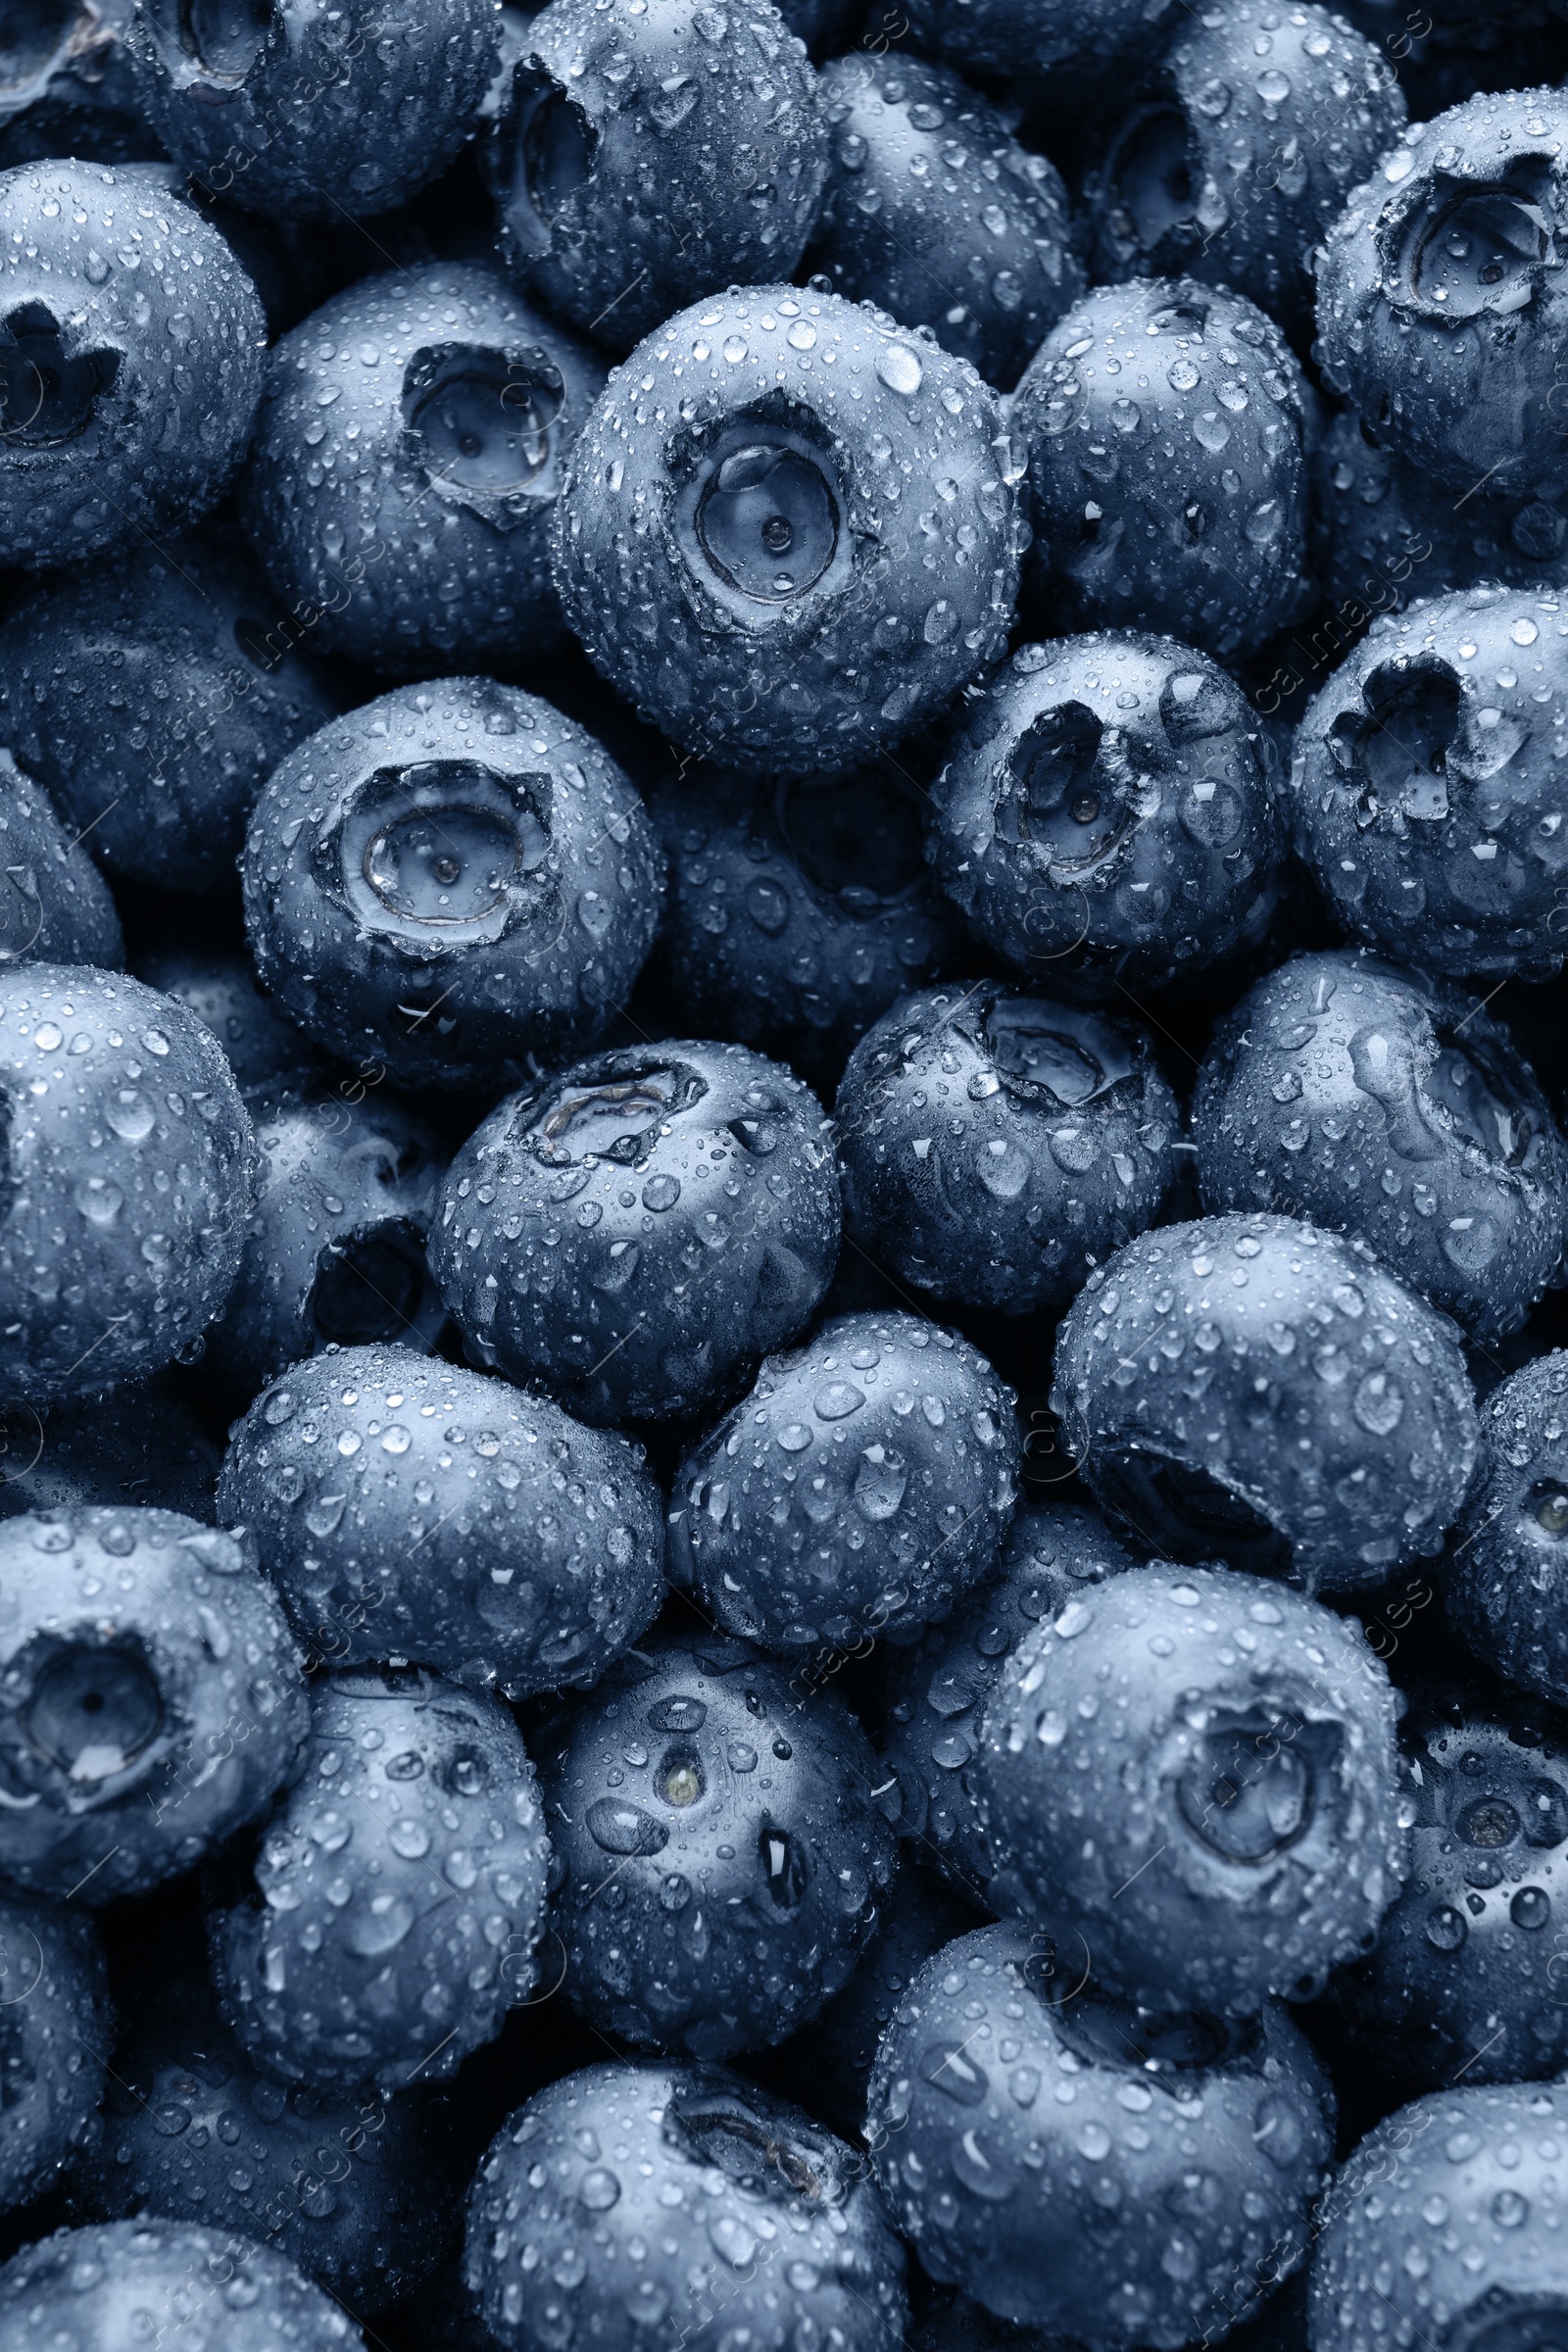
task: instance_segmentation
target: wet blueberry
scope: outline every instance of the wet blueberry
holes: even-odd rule
[[[890,1629],[909,1631],[944,1615],[989,1569],[1012,1512],[1019,1451],[1011,1392],[977,1353],[952,1332],[913,1314],[846,1314],[823,1325],[806,1347],[765,1362],[753,1392],[685,1457],[674,1484],[668,1541],[669,1571],[729,1633],[786,1653],[833,1652]]]
[[[1158,988],[1261,944],[1278,903],[1282,833],[1270,788],[1273,747],[1243,694],[1214,662],[1168,638],[1109,632],[1023,646],[968,705],[931,795],[928,852],[939,878],[983,938],[1015,969],[1050,987],[1119,1001],[1117,990]]]
[[[469,265],[437,264],[362,280],[310,315],[270,355],[267,397],[241,495],[248,532],[274,588],[313,638],[387,673],[537,662],[556,651],[562,628],[550,573],[549,523],[566,450],[605,382],[605,364],[583,344],[513,292],[495,272]]]
[[[509,2007],[525,1998],[533,1983],[549,1850],[530,1765],[511,1715],[497,1701],[416,1671],[367,1667],[338,1671],[315,1688],[303,1774],[266,1829],[252,1891],[209,1921],[213,1965],[227,2021],[255,2064],[276,2079],[324,2090],[377,2086],[385,2095],[449,2078],[465,2056],[499,2034]]]
[[[553,311],[622,352],[682,307],[725,283],[787,279],[797,267],[815,217],[827,169],[827,138],[814,76],[799,41],[769,0],[758,0],[743,13],[680,0],[554,0],[533,17],[487,152],[507,267]]]
[[[852,769],[936,715],[1004,644],[1017,583],[1020,530],[1014,488],[1024,468],[992,392],[966,363],[881,315],[836,297],[772,284],[717,295],[668,319],[616,371],[570,455],[558,514],[557,579],[568,620],[597,665],[663,732],[717,759],[766,772]]]
[[[0,2346],[6,2352],[62,2340],[102,2352],[139,2352],[159,2325],[202,2333],[217,2330],[225,2352],[358,2352],[365,2339],[337,2302],[271,2247],[191,2223],[143,2218],[58,2231],[25,2247],[0,2269]]]
[[[985,980],[904,998],[868,1032],[851,1058],[836,1102],[848,1235],[906,1283],[949,1304],[974,1303],[1014,1314],[1066,1305],[1094,1266],[1157,1217],[1175,1176],[1170,1141],[1180,1113],[1144,1036],[1101,1014]]]
[[[1203,2342],[1254,2309],[1276,2278],[1299,2262],[1309,2243],[1308,2210],[1333,2152],[1333,2093],[1310,2045],[1285,2013],[1272,2005],[1243,2022],[1179,2011],[1142,2012],[1061,1967],[1054,1938],[1007,1922],[968,1935],[926,1962],[889,2026],[873,2076],[868,2130],[884,2193],[926,2268],[997,2315],[1101,2352]]]
[[[452,678],[399,689],[321,728],[277,766],[256,808],[242,860],[249,932],[261,978],[298,1022],[345,1058],[376,1058],[395,1079],[415,1087],[501,1086],[589,1042],[629,989],[651,944],[662,893],[662,856],[630,782],[591,735],[542,702],[485,678]]]
[[[162,141],[202,189],[266,217],[320,221],[385,213],[410,198],[459,153],[470,135],[497,55],[501,15],[493,0],[422,0],[390,21],[368,0],[318,10],[304,0],[139,0],[130,43],[140,103]]]
[[[81,562],[120,540],[180,528],[217,505],[242,459],[261,390],[265,321],[255,291],[220,236],[172,190],[167,167],[131,164],[118,169],[52,161],[0,173],[0,560],[32,571]]]
[[[1416,1558],[1436,1554],[1465,1499],[1479,1449],[1474,1400],[1458,1342],[1446,1317],[1385,1271],[1367,1249],[1288,1217],[1232,1213],[1144,1234],[1090,1278],[1057,1334],[1054,1397],[1068,1449],[1098,1497],[1148,1550],[1287,1576],[1309,1592],[1374,1587]]]
[[[198,1353],[205,1328],[221,1309],[237,1270],[252,1191],[255,1148],[250,1122],[220,1047],[188,1008],[127,977],[77,967],[34,963],[0,972],[0,1138],[6,1146],[0,1208],[0,1392],[34,1403],[88,1394],[158,1371],[177,1354]]]
[[[49,1515],[96,1504],[158,1508],[212,1522],[220,1453],[190,1408],[155,1384],[136,1384],[106,1399],[47,1405],[37,1409],[16,1398],[0,1407],[0,1519],[27,1511]]]
[[[720,2069],[619,2062],[589,2067],[553,2083],[514,2113],[493,2143],[469,2193],[465,2276],[483,2321],[504,2352],[550,2352],[579,2331],[607,2352],[672,2343],[704,2311],[719,2315],[754,2352],[790,2352],[804,2340],[859,2352],[897,2352],[906,2320],[903,2251],[859,2156],[803,2113]]]
[[[1014,384],[1049,329],[1085,287],[1067,193],[1054,165],[1019,145],[995,108],[953,72],[893,50],[879,56],[862,46],[824,68],[822,98],[832,134],[830,172],[809,259],[841,295],[874,303],[908,326],[926,325],[945,348],[967,358],[987,380],[1005,388]]]
[[[145,1889],[184,1870],[265,1810],[296,1769],[309,1716],[297,1649],[275,1596],[257,1570],[253,1545],[168,1510],[99,1505],[9,1518],[0,1529],[0,1870],[20,1887],[90,1904]]]
[[[1343,925],[1396,960],[1451,975],[1543,978],[1560,968],[1568,926],[1563,910],[1568,851],[1555,747],[1568,723],[1568,614],[1557,592],[1479,586],[1437,597],[1376,626],[1324,684],[1300,721],[1287,801],[1298,847]]]
[[[0,115],[0,167],[66,156],[109,164],[161,157],[161,147],[140,116],[126,43],[134,0],[96,0],[88,13],[74,0],[29,0],[7,21],[0,60],[3,111]]]
[[[319,1048],[259,988],[254,964],[245,954],[208,953],[167,938],[136,958],[136,976],[152,988],[186,1004],[211,1031],[223,1050],[242,1096],[272,1095],[284,1087],[307,1088],[320,1077],[326,1065]],[[358,1104],[385,1074],[379,1061],[364,1058],[339,1080],[344,1102]]]
[[[1451,1620],[1475,1652],[1511,1682],[1544,1697],[1568,1705],[1568,1352],[1558,1350],[1539,1356],[1494,1389],[1481,1411],[1482,1470],[1462,1527],[1443,1566]]]
[[[1218,1030],[1200,1075],[1192,1119],[1204,1207],[1212,1213],[1248,1207],[1281,1210],[1366,1240],[1386,1266],[1486,1344],[1519,1327],[1558,1265],[1568,1195],[1568,1153],[1541,1088],[1505,1034],[1467,994],[1405,972],[1362,953],[1340,951],[1298,957],[1250,989]]]
[[[114,903],[87,851],[76,841],[77,826],[64,824],[45,791],[5,753],[0,753],[0,966],[29,959],[115,969],[123,964],[123,942]]]
[[[996,76],[1029,75],[1053,78],[1079,96],[1081,75],[1103,78],[1112,90],[1154,27],[1177,11],[1169,0],[908,0],[897,13],[920,52],[939,57],[961,70],[971,69]],[[871,20],[870,36],[898,37],[897,25],[886,12]]]
[[[479,1688],[496,1683],[512,1697],[589,1684],[651,1621],[663,1594],[662,1499],[634,1446],[617,1434],[586,1429],[550,1401],[397,1346],[363,1346],[315,1356],[272,1383],[236,1427],[222,1473],[220,1513],[252,1530],[265,1564],[310,1651],[331,1663],[363,1663],[397,1654]]]
[[[738,1046],[668,1041],[603,1054],[523,1089],[492,1113],[453,1162],[431,1247],[432,1261],[466,1342],[484,1363],[515,1380],[540,1380],[593,1422],[691,1416],[732,1393],[762,1354],[799,1337],[824,1293],[840,1247],[840,1203],[827,1125],[815,1097],[785,1068]]]
[[[1074,1501],[1020,1508],[1002,1546],[995,1576],[965,1596],[951,1616],[891,1655],[884,1695],[883,1760],[896,1781],[895,1821],[908,1861],[935,1867],[952,1888],[994,1911],[1005,1911],[1012,1902],[1006,1882],[995,1883],[998,1865],[982,1830],[976,1773],[985,1704],[1010,1655],[1038,1625],[1054,1620],[1089,1588],[1139,1563],[1093,1511]]]
[[[0,2210],[22,2205],[50,2186],[68,2167],[75,2166],[96,2137],[112,2024],[103,1957],[94,1924],[79,1905],[69,1910],[8,1894],[0,1897],[0,2093],[7,2125],[0,2146]]]
[[[1021,1904],[1062,1937],[1077,1933],[1092,1951],[1096,1981],[1143,2001],[1241,2015],[1269,1995],[1304,1997],[1319,1989],[1331,1969],[1368,1950],[1409,1866],[1399,1799],[1395,1691],[1357,1625],[1298,1594],[1234,1571],[1154,1565],[1114,1575],[1043,1624],[1009,1657],[986,1706],[977,1775],[985,1833]]]
[[[1307,485],[1305,391],[1298,364],[1274,320],[1238,293],[1180,278],[1146,278],[1092,289],[1051,329],[1018,388],[1011,424],[1027,445],[1035,543],[1030,561],[1052,618],[1083,627],[1163,628],[1224,661],[1251,651],[1310,611],[1315,595],[1306,569]]]

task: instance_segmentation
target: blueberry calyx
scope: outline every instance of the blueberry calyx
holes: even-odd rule
[[[1526,308],[1536,295],[1544,269],[1559,266],[1562,256],[1548,208],[1550,165],[1524,160],[1515,164],[1504,180],[1491,184],[1437,171],[1420,206],[1404,220],[1390,220],[1383,234],[1385,270],[1395,303],[1430,321],[1463,324],[1485,312],[1503,317]]]
[[[689,566],[706,590],[750,626],[766,628],[788,608],[814,591],[825,595],[842,584],[853,566],[853,543],[847,520],[848,503],[831,458],[815,433],[789,419],[756,411],[734,417],[699,457],[674,505],[675,537]]]
[[[506,349],[452,343],[420,348],[408,363],[402,391],[402,412],[409,454],[434,494],[468,508],[500,531],[514,529],[541,504],[553,499],[559,487],[560,427],[566,397],[565,378],[548,352],[536,345]]]
[[[547,892],[537,877],[551,847],[548,778],[506,776],[476,760],[439,760],[373,771],[352,796],[318,859],[322,881],[365,928],[422,955],[499,940],[536,913]]]
[[[552,251],[552,229],[568,198],[592,178],[600,134],[586,112],[537,60],[519,65],[514,78],[513,97],[511,205],[507,216],[511,231],[522,253],[545,258]]]
[[[32,450],[55,449],[81,438],[96,421],[98,399],[113,387],[120,369],[122,353],[109,347],[71,350],[58,319],[43,302],[28,302],[12,311],[0,324],[0,439],[13,448]]]
[[[195,94],[220,105],[236,92],[261,58],[279,24],[276,0],[147,0],[145,13],[151,30],[172,72]]]
[[[24,1663],[18,1679],[29,1679],[32,1688],[19,1711],[19,1724],[41,1763],[64,1778],[73,1810],[105,1795],[121,1796],[125,1791],[127,1771],[146,1759],[164,1726],[165,1708],[157,1675],[137,1642],[50,1641],[42,1643],[40,1660],[28,1678]]]
[[[605,1160],[632,1168],[646,1161],[667,1122],[693,1108],[710,1091],[700,1073],[679,1063],[655,1064],[589,1086],[559,1084],[553,1096],[523,1103],[514,1135],[545,1164],[563,1167]],[[740,1137],[748,1150],[757,1150],[756,1142]],[[757,1130],[760,1121],[735,1122]]]

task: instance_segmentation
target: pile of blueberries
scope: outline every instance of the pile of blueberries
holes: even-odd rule
[[[1568,0],[21,0],[0,8],[0,2352],[1568,2352]]]

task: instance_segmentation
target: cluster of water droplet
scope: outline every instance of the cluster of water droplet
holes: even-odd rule
[[[47,2344],[52,2352],[137,2352],[162,2328],[194,2352],[358,2352],[364,2338],[338,2303],[272,2247],[193,2224],[146,2218],[60,2230],[29,2245],[0,2270],[0,2344],[9,2352]]]

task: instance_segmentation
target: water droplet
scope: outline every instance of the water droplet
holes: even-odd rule
[[[385,1430],[381,1439],[381,1446],[389,1454],[400,1455],[408,1451],[412,1442],[412,1435],[408,1428],[395,1422]]]
[[[1254,86],[1258,94],[1266,103],[1275,105],[1283,103],[1291,94],[1291,84],[1287,75],[1276,68],[1269,68],[1255,78]]]
[[[1193,426],[1194,437],[1208,451],[1216,453],[1225,448],[1231,437],[1231,426],[1215,410],[1200,414]]]
[[[1183,357],[1172,364],[1167,372],[1167,379],[1171,387],[1179,393],[1189,392],[1197,387],[1200,380],[1200,371],[1190,359]]]
[[[1457,1950],[1467,1939],[1468,1928],[1464,1916],[1450,1905],[1439,1905],[1429,1913],[1425,1926],[1425,1934],[1428,1941],[1437,1949],[1447,1952]]]
[[[382,1894],[371,1897],[356,1914],[349,1926],[347,1939],[350,1948],[362,1957],[373,1958],[393,1949],[405,1938],[415,1924],[416,1914],[413,1903],[403,1896]]]
[[[1547,1925],[1551,1915],[1550,1897],[1540,1887],[1527,1886],[1518,1889],[1510,1901],[1510,1917],[1515,1927],[1528,1932],[1539,1931]]]
[[[660,1852],[667,1842],[668,1834],[662,1825],[639,1807],[627,1802],[605,1798],[597,1801],[589,1808],[585,1817],[590,1833],[605,1851],[618,1855],[650,1855]]]
[[[388,1840],[394,1851],[406,1859],[418,1859],[428,1852],[430,1844],[429,1834],[420,1822],[410,1818],[404,1818],[396,1823],[390,1831]]]
[[[579,2199],[590,2211],[601,2212],[608,2210],[617,2202],[621,2192],[618,2178],[605,2167],[595,2167],[584,2174],[578,2188]]]
[[[154,1105],[146,1095],[134,1087],[117,1091],[104,1114],[110,1127],[124,1141],[134,1144],[145,1140],[154,1127],[156,1115]]]
[[[1111,404],[1109,415],[1112,424],[1120,431],[1127,433],[1135,432],[1141,421],[1141,411],[1136,403],[1122,397]]]
[[[878,378],[888,389],[905,398],[912,398],[920,389],[923,379],[922,364],[914,352],[903,343],[891,341],[882,346],[878,354],[875,370]]]

